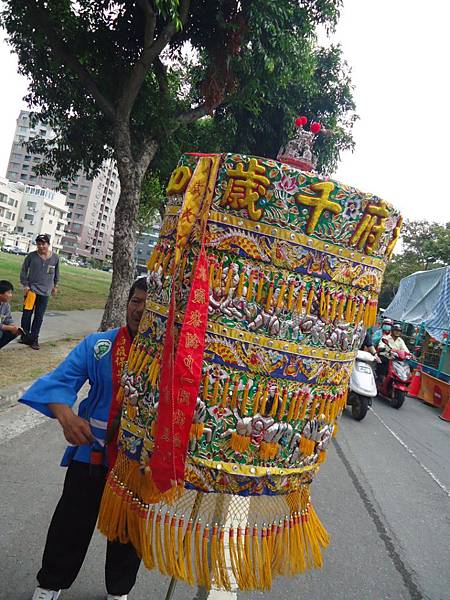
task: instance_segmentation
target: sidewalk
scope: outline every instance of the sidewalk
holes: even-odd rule
[[[103,309],[88,309],[63,312],[56,312],[48,311],[45,313],[44,320],[39,338],[40,343],[58,340],[73,336],[84,336],[94,331],[98,330],[103,313]],[[15,323],[20,324],[22,312],[13,312],[13,318]],[[13,341],[4,348],[2,352],[15,347],[18,342]]]
[[[46,312],[39,340],[42,343],[55,341],[75,337],[83,337],[93,332],[97,331],[104,311],[100,309],[90,309],[88,310],[82,310],[62,312],[54,312],[50,311]],[[21,395],[28,387],[32,383],[29,381],[15,384],[6,388],[0,389],[0,411],[13,406]],[[13,341],[0,351],[2,353],[6,353],[18,347],[18,341]],[[21,312],[13,312],[14,323],[20,323],[21,316]]]

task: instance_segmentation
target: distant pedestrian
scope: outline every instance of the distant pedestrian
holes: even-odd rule
[[[14,288],[11,282],[4,280],[0,280],[0,349],[7,345],[11,341],[17,337],[21,330],[19,326],[13,323],[13,318],[11,313],[10,304],[9,304],[12,298]]]
[[[40,349],[38,341],[40,331],[50,295],[56,295],[59,278],[59,257],[50,250],[50,238],[48,234],[41,234],[36,237],[37,251],[33,251],[26,256],[20,274],[20,281],[24,288],[24,307],[21,322],[21,326],[24,331],[29,333],[22,335],[21,342],[31,346],[35,351]]]

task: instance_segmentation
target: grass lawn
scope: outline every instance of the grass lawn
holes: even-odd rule
[[[12,342],[13,347],[1,351],[1,360],[2,368],[0,371],[0,389],[8,387],[18,383],[27,383],[52,370],[63,360],[74,346],[78,343],[79,339],[75,338],[43,343],[40,351],[35,351],[26,346]],[[20,374],[18,377],[17,366],[20,365]]]
[[[71,266],[60,262],[60,279],[57,296],[50,299],[49,310],[56,311],[64,311],[97,308],[104,308],[111,280],[111,273]],[[15,289],[14,295],[11,305],[12,310],[21,310],[23,299],[19,277],[22,264],[25,257],[13,255],[0,251],[0,279],[10,280]]]

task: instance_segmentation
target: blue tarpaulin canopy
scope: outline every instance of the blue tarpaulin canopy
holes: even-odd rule
[[[450,266],[440,268],[428,271],[417,272],[401,280],[398,290],[394,298],[382,315],[394,320],[424,326],[429,335],[444,344],[450,328]]]

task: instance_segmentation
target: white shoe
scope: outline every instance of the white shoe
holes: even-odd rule
[[[127,600],[128,596],[126,595],[116,595],[108,594],[107,596],[107,600]]]
[[[37,587],[33,595],[32,600],[57,600],[60,594],[61,590],[56,591],[52,590],[48,590],[40,587]]]

